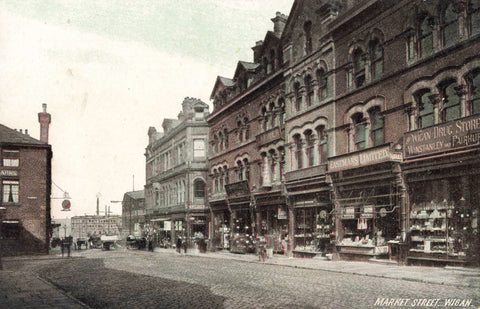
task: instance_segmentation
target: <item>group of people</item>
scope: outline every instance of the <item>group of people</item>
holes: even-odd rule
[[[185,255],[187,252],[188,245],[186,240],[182,240],[182,238],[180,237],[177,238],[176,248],[179,254],[181,254],[182,247],[184,250]]]

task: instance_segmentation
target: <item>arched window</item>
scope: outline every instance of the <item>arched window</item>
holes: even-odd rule
[[[419,38],[421,55],[422,57],[426,57],[432,54],[433,50],[433,35],[432,28],[433,20],[430,16],[426,15],[421,21],[419,34]]]
[[[243,174],[242,179],[248,181],[249,181],[250,177],[249,164],[248,159],[244,158],[246,159],[243,159],[243,168],[242,172]]]
[[[454,120],[460,118],[461,114],[460,98],[459,97],[456,90],[455,91],[456,83],[453,79],[441,84],[440,88],[443,101],[443,106],[442,121],[449,121]]]
[[[371,68],[372,81],[373,80],[377,80],[381,78],[383,74],[383,48],[377,38],[376,40],[372,41],[370,45]]]
[[[238,180],[240,181],[244,180],[243,175],[244,175],[243,168],[244,168],[242,163],[243,162],[239,160],[237,161],[238,173]]]
[[[275,126],[275,106],[273,102],[272,101],[269,105],[269,110],[270,114],[269,116],[270,128],[274,128]]]
[[[314,152],[313,154],[314,148],[314,141],[313,132],[310,130],[308,130],[304,133],[306,145],[306,149],[307,167],[310,167],[314,165]]]
[[[223,130],[224,140],[224,149],[227,149],[228,147],[228,132],[226,128]]]
[[[304,80],[306,92],[306,100],[307,106],[311,106],[313,102],[313,98],[314,92],[312,84],[312,79],[310,75],[307,75]]]
[[[219,192],[219,175],[216,168],[215,170],[214,168],[213,173],[213,184],[214,192]]]
[[[458,14],[454,10],[454,6],[451,2],[444,11],[442,17],[443,21],[442,28],[442,38],[444,47],[448,47],[454,45],[458,41],[459,37],[459,29]]]
[[[244,138],[246,142],[248,140],[250,136],[249,135],[249,122],[248,118],[245,117],[243,120],[244,130]]]
[[[476,114],[480,113],[480,70],[477,70],[471,74],[471,78],[468,81],[468,85],[469,89],[468,92],[470,96],[470,100],[469,109],[470,115]]]
[[[366,133],[366,124],[367,126],[366,120],[363,115],[362,113],[355,113],[352,117],[352,119],[354,127],[354,135],[353,135],[355,146],[355,150],[360,150],[366,148],[367,144]]]
[[[239,119],[237,122],[238,138],[239,142],[243,142],[244,138],[243,133],[243,126],[241,121]]]
[[[295,100],[295,105],[296,111],[300,111],[302,103],[302,96],[300,90],[300,84],[301,83],[297,82],[294,84]]]
[[[263,107],[261,112],[262,114],[262,119],[263,117],[262,123],[262,127],[263,131],[266,131],[267,130],[268,120],[267,110],[266,107]]]
[[[365,63],[362,50],[358,48],[354,51],[353,56],[354,81],[356,87],[360,87],[364,85],[365,81]]]
[[[370,119],[371,127],[371,139],[373,143],[373,147],[374,146],[380,145],[384,143],[383,124],[383,116],[382,118],[380,107],[376,106],[369,110]]]
[[[305,52],[306,54],[310,54],[311,53],[313,48],[312,31],[312,22],[310,21],[306,21],[304,25],[305,43]]]
[[[415,94],[415,98],[417,102],[418,109],[418,113],[417,124],[419,128],[426,128],[434,125],[434,107],[430,99],[431,93],[429,89],[422,89]]]
[[[293,136],[295,147],[295,159],[297,163],[297,168],[299,169],[303,168],[302,151],[302,143],[301,136],[298,134],[297,134]]]
[[[197,198],[204,198],[205,196],[205,185],[204,181],[198,179],[194,181],[194,197]]]
[[[228,170],[227,166],[225,166],[223,167],[224,175],[224,183],[225,185],[229,184],[229,179]],[[222,189],[223,192],[225,189],[224,187],[220,189]]]
[[[470,3],[470,15],[471,31],[471,35],[476,35],[480,33],[480,0],[471,0]]]
[[[317,71],[317,80],[319,88],[318,89],[318,95],[321,101],[322,100],[328,97],[328,80],[324,70],[322,69],[318,70]]]
[[[328,149],[327,148],[327,136],[325,133],[325,127],[323,126],[318,126],[316,129],[317,136],[318,140],[318,155],[319,161],[318,163],[320,164],[326,161]]]

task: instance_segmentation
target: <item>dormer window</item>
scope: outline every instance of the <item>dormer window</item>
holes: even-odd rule
[[[305,44],[305,54],[309,54],[311,53],[313,48],[312,29],[312,22],[310,21],[306,21],[304,25]]]

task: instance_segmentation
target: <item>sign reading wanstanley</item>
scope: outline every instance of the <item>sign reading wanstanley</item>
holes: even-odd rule
[[[480,143],[480,114],[452,121],[423,129],[406,133],[404,140],[405,157],[434,153],[466,146],[479,145]]]

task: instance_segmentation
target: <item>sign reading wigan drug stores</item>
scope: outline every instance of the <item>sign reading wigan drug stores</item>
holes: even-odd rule
[[[408,157],[435,153],[463,147],[478,145],[480,144],[480,115],[476,115],[461,119],[418,130],[406,133],[405,136],[405,156]]]

